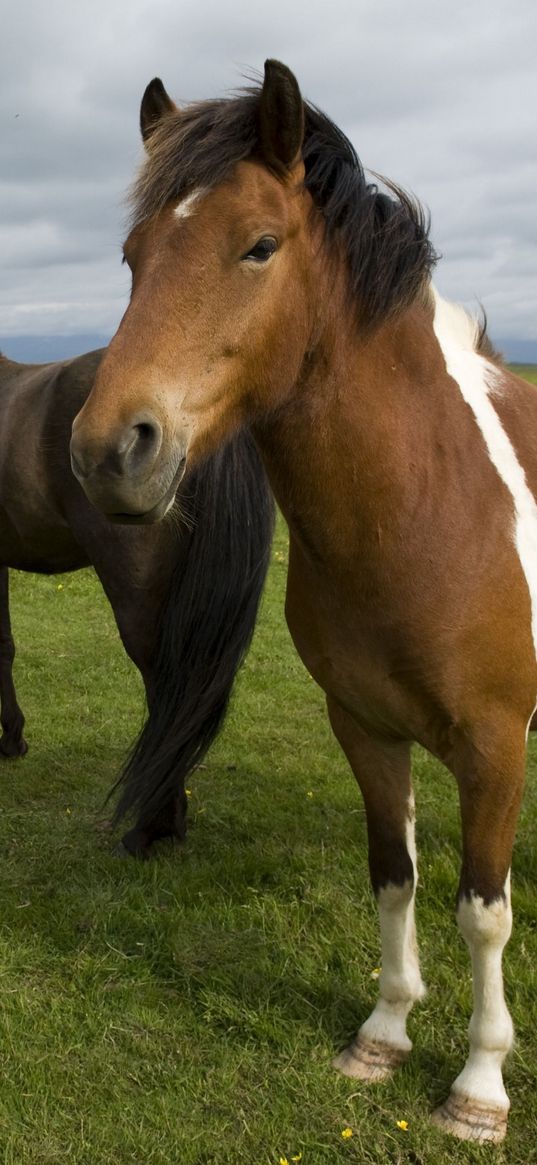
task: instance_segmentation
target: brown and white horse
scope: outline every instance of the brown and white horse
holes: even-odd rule
[[[511,932],[510,864],[524,777],[527,729],[537,701],[537,398],[534,389],[507,372],[472,318],[434,293],[429,277],[435,260],[422,210],[394,186],[389,196],[370,185],[348,140],[322,113],[303,102],[295,78],[285,66],[269,60],[262,85],[237,97],[176,108],[157,79],[145,90],[140,119],[148,156],[133,192],[133,224],[124,250],[134,278],[130,305],[101,365],[93,391],[73,426],[73,468],[91,500],[106,512],[156,521],[170,505],[186,464],[192,465],[245,423],[251,426],[291,533],[286,617],[299,654],[326,694],[331,723],[358,781],[366,806],[371,876],[379,904],[382,954],[379,1001],[337,1066],[350,1076],[380,1080],[409,1055],[406,1015],[423,994],[414,923],[416,864],[410,747],[417,740],[451,769],[459,788],[464,849],[456,915],[472,959],[474,994],[469,1057],[435,1121],[462,1138],[497,1141],[504,1137],[509,1103],[502,1080],[502,1062],[512,1043],[512,1023],[503,998],[501,954]]]

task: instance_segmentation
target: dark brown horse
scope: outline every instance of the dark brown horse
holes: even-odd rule
[[[8,567],[43,573],[73,570],[92,564],[110,601],[125,649],[143,676],[150,715],[124,771],[120,809],[139,809],[138,824],[125,835],[122,843],[128,852],[143,856],[156,838],[184,836],[186,816],[185,777],[203,756],[221,726],[236,672],[250,641],[268,563],[273,523],[273,504],[266,477],[252,440],[245,432],[199,466],[186,479],[168,519],[160,525],[113,525],[90,504],[70,468],[69,443],[73,419],[89,395],[103,352],[93,352],[73,360],[41,366],[21,365],[0,357],[0,564],[0,646],[1,754],[12,757],[25,753],[24,718],[17,702],[12,675],[14,652],[8,605]]]
[[[380,909],[382,964],[379,1003],[337,1065],[350,1076],[380,1080],[410,1053],[406,1015],[423,994],[414,923],[416,866],[410,744],[417,740],[451,769],[459,786],[464,850],[456,916],[471,953],[474,988],[469,1057],[436,1121],[459,1137],[498,1141],[504,1136],[509,1102],[502,1081],[502,1062],[512,1040],[512,1024],[503,997],[501,953],[511,931],[509,870],[524,776],[527,728],[537,700],[537,397],[534,389],[507,372],[473,320],[435,294],[429,277],[435,260],[422,210],[394,186],[388,196],[367,182],[351,144],[323,114],[303,102],[293,74],[278,62],[267,62],[263,85],[238,97],[176,109],[158,80],[150,83],[140,115],[148,155],[133,192],[133,223],[124,251],[133,275],[132,300],[73,429],[72,464],[89,497],[105,512],[153,520],[163,515],[183,473],[248,422],[291,530],[287,617],[298,652],[326,694],[330,721],[364,793],[371,874]]]

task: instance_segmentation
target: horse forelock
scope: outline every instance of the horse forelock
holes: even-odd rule
[[[347,267],[349,291],[363,324],[374,325],[414,301],[428,283],[437,257],[430,240],[428,215],[417,201],[393,183],[382,180],[390,193],[381,192],[377,183],[368,181],[355,150],[348,138],[326,115],[309,103],[305,103],[305,128],[303,146],[305,186],[322,217],[328,247],[342,253]],[[259,157],[257,119],[261,86],[257,86],[232,97],[194,103],[165,116],[152,135],[148,155],[131,190],[132,228],[158,213],[168,203],[186,197],[198,188],[208,192],[229,178],[238,162]]]
[[[239,97],[209,100],[191,104],[165,116],[152,134],[148,153],[129,196],[132,212],[131,226],[135,227],[161,210],[170,202],[185,197],[198,187],[209,191],[224,181],[238,163],[254,154],[257,141],[256,126],[257,95],[246,93]]]

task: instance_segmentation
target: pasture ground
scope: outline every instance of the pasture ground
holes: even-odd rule
[[[518,1037],[505,1074],[512,1105],[508,1140],[497,1149],[464,1145],[443,1137],[428,1123],[428,1112],[444,1097],[464,1060],[471,998],[468,956],[455,926],[453,904],[458,873],[459,833],[454,781],[437,763],[415,750],[421,884],[418,891],[418,925],[428,998],[415,1009],[409,1025],[415,1042],[411,1059],[392,1082],[366,1088],[331,1071],[331,1056],[347,1042],[373,1005],[379,950],[377,920],[368,881],[363,808],[353,780],[328,729],[322,697],[292,650],[282,613],[288,535],[280,524],[261,618],[251,653],[242,671],[225,731],[205,766],[191,778],[189,838],[181,849],[164,848],[144,865],[114,858],[103,800],[143,714],[141,684],[122,651],[109,608],[91,571],[51,578],[14,575],[12,582],[18,692],[26,717],[30,752],[22,762],[2,762],[0,975],[2,980],[0,1127],[0,1160],[9,1165],[276,1165],[283,1159],[310,1165],[437,1165],[488,1161],[516,1165],[537,1161],[537,897],[537,747],[530,745],[528,784],[513,867],[515,931],[505,957],[506,990]]]
[[[533,364],[528,365],[522,364],[514,364],[510,366],[515,373],[533,383],[537,384],[537,365]]]

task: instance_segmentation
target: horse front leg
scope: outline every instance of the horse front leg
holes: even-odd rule
[[[379,998],[373,1011],[360,1029],[353,1043],[337,1057],[333,1065],[348,1076],[373,1081],[383,1080],[407,1058],[413,1046],[406,1030],[407,1017],[414,1003],[425,995],[425,989],[420,975],[414,916],[414,903],[417,880],[417,870],[414,834],[414,806],[410,775],[410,746],[407,742],[395,743],[368,737],[338,703],[328,698],[328,710],[333,730],[350,763],[363,795],[367,820],[371,882],[378,903],[381,943],[381,970],[379,980]]]
[[[183,784],[178,781],[177,788],[173,795],[156,811],[149,815],[140,814],[133,827],[123,835],[117,853],[121,856],[129,855],[136,858],[147,859],[155,842],[170,839],[176,842],[184,841],[187,831],[188,800]],[[146,693],[149,720],[158,713],[155,679],[156,654],[155,647],[156,634],[144,639],[137,629],[139,614],[135,612],[136,622],[133,635],[131,622],[124,612],[115,609],[115,613],[124,645],[130,657],[137,666],[142,676]]]
[[[470,1052],[464,1068],[453,1084],[448,1100],[433,1115],[434,1123],[462,1139],[498,1142],[505,1136],[510,1103],[503,1083],[502,1063],[513,1042],[513,1025],[503,997],[502,953],[511,933],[510,865],[516,827],[523,789],[525,761],[525,733],[523,724],[505,724],[503,736],[499,739],[500,719],[482,743],[472,742],[464,757],[454,769],[459,785],[463,842],[463,860],[457,902],[457,921],[470,953],[473,982],[473,1012],[469,1027]]]
[[[0,722],[3,730],[0,740],[0,756],[12,758],[24,755],[27,751],[27,744],[23,737],[24,716],[17,701],[13,678],[13,664],[15,656],[15,647],[11,629],[9,606],[9,576],[7,567],[0,567]]]

